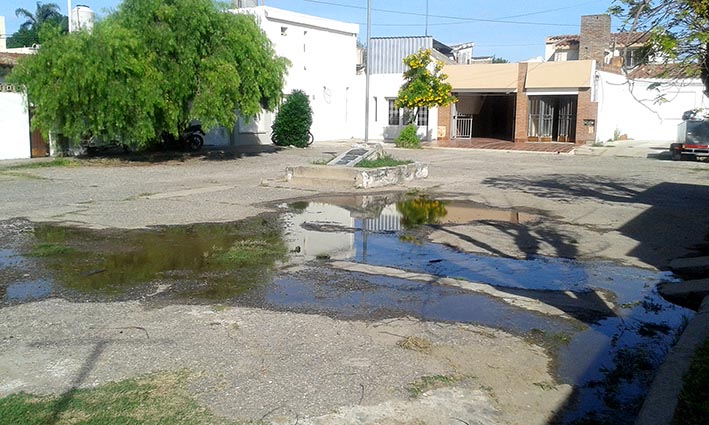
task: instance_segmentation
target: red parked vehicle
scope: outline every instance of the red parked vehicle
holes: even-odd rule
[[[682,117],[683,121],[678,126],[677,142],[670,145],[670,150],[673,160],[682,160],[695,159],[699,157],[709,157],[709,112],[702,109],[697,109],[684,112]]]

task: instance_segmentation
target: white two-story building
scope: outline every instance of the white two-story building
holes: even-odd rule
[[[365,96],[356,89],[358,57],[357,52],[357,37],[360,25],[341,22],[264,6],[236,8],[231,13],[244,13],[252,15],[271,41],[277,55],[287,58],[291,63],[285,81],[284,96],[295,90],[302,90],[309,96],[313,114],[313,124],[311,130],[317,140],[327,140],[348,139],[357,135],[357,128],[363,126],[363,115],[359,109],[363,102],[355,97]],[[221,144],[226,143],[237,144],[270,143],[271,127],[276,114],[264,110],[254,121],[240,118],[236,127],[231,134],[224,130],[212,132],[206,142]]]

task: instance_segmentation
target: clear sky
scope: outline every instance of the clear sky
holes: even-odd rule
[[[473,41],[475,45],[474,54],[478,56],[495,55],[515,62],[543,55],[545,37],[551,35],[579,33],[580,16],[603,13],[611,6],[612,0],[371,0],[372,10],[372,36],[389,36],[424,35],[426,31],[426,11],[428,6],[428,34],[447,45]],[[260,0],[269,6],[322,17],[360,24],[360,40],[366,40],[367,0]],[[6,17],[6,33],[12,34],[23,21],[15,16],[15,9],[21,7],[34,12],[37,0],[0,0],[0,14]],[[84,4],[96,11],[98,16],[104,16],[119,4],[122,0],[73,0],[71,5]],[[66,15],[67,4],[66,0],[51,0],[43,3],[56,2]]]

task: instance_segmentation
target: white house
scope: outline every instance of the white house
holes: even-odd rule
[[[363,103],[354,98],[364,94],[357,91],[357,37],[360,25],[336,21],[265,6],[232,9],[231,13],[247,13],[253,15],[274,46],[276,54],[290,60],[291,64],[285,80],[284,95],[296,90],[302,90],[309,96],[313,113],[313,123],[311,130],[317,140],[348,139],[356,135],[357,127],[363,125],[363,114],[354,107]],[[238,124],[230,135],[224,130],[211,132],[206,143],[221,144],[228,143],[235,144],[270,143],[271,127],[275,114],[265,111],[254,120],[239,119]]]
[[[391,140],[397,137],[408,121],[408,114],[412,113],[395,107],[395,102],[400,88],[404,82],[403,74],[406,70],[406,65],[402,62],[405,57],[418,52],[422,49],[430,49],[434,59],[442,61],[447,64],[455,63],[453,59],[453,49],[441,43],[429,36],[416,36],[412,37],[379,37],[371,39],[370,56],[367,60],[367,65],[370,75],[370,105],[369,134],[371,139]],[[423,108],[417,115],[418,135],[424,140],[436,140],[438,136],[438,108]]]

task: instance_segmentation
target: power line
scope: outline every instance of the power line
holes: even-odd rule
[[[471,18],[442,15],[427,15],[433,18],[447,19],[466,22],[480,22],[505,24],[524,25],[546,26],[563,27],[579,27],[579,24],[571,24],[551,23],[539,22],[519,21],[495,19]],[[330,2],[321,0],[302,0],[311,3],[347,8],[362,10],[367,8],[360,6]],[[372,8],[373,11],[403,15],[425,17],[425,14],[398,10],[380,9]]]

